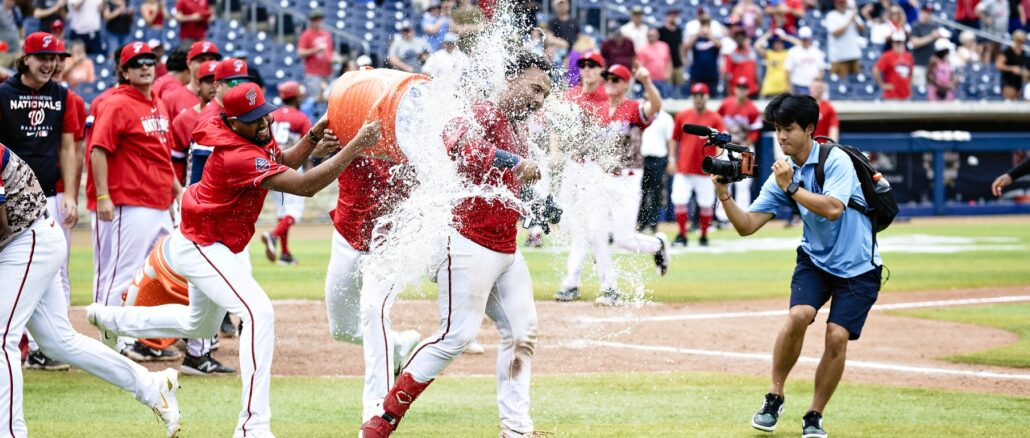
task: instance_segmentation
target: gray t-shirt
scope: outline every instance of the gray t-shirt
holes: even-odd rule
[[[843,13],[836,10],[832,10],[827,15],[824,22],[827,30],[827,53],[830,63],[848,61],[860,59],[862,54],[862,49],[859,45],[860,36],[856,24],[848,24],[847,30],[843,34],[838,37],[834,37],[832,32],[849,22],[850,15],[854,11],[847,11]],[[862,20],[859,16],[856,20],[860,24]]]
[[[927,66],[931,57],[933,56],[935,43],[932,41],[927,44],[918,48],[914,48],[912,52],[915,66]],[[914,38],[920,38],[930,34],[940,26],[934,23],[922,23],[917,21],[911,25],[911,36]]]
[[[395,56],[414,68],[416,72],[420,72],[423,63],[419,56],[432,51],[428,43],[424,38],[416,36],[409,40],[405,40],[402,36],[397,35],[389,49],[388,56]]]

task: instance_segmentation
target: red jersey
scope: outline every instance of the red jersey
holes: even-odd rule
[[[167,107],[170,117],[170,121],[174,122],[175,118],[184,111],[201,103],[200,99],[194,91],[185,86],[169,91],[165,97],[161,99]]]
[[[819,100],[819,117],[817,125],[813,135],[816,136],[828,136],[831,127],[839,127],[840,124],[836,110],[830,102],[826,100]],[[833,139],[838,141],[840,139]]]
[[[332,57],[334,50],[332,36],[329,32],[323,29],[317,31],[313,29],[307,29],[301,35],[298,42],[298,49],[309,49],[317,47],[320,44],[324,44],[326,49],[318,51],[304,58],[305,74],[323,77],[331,76],[333,72]]]
[[[180,22],[180,39],[187,40],[205,40],[208,27],[208,20],[212,14],[207,0],[177,0],[175,7],[178,11],[185,15],[191,15],[199,12],[203,17],[202,21]]]
[[[566,98],[576,103],[585,111],[599,118],[603,117],[608,106],[608,96],[603,85],[597,87],[593,92],[584,94],[581,83],[569,89],[566,93]]]
[[[180,113],[174,120],[171,125],[171,129],[173,141],[171,156],[176,176],[180,182],[184,182],[186,174],[186,164],[193,132],[200,118],[200,113],[192,107]]]
[[[199,117],[196,127],[206,123],[209,118],[219,118],[220,114],[224,112],[224,108],[216,99],[212,99],[208,104],[203,107],[199,115]]]
[[[165,101],[167,100],[167,94],[177,89],[186,87],[173,75],[167,74],[157,78],[152,86],[152,89],[159,98]]]
[[[85,124],[87,115],[85,105],[84,99],[69,89],[67,100],[69,104],[69,110],[74,110],[76,119],[74,137],[75,141],[83,141],[85,134]]]
[[[750,99],[745,100],[744,104],[739,104],[735,97],[727,97],[722,102],[720,107],[717,112],[722,116],[727,130],[734,136],[735,141],[740,142],[746,136],[747,141],[751,144],[756,144],[760,136],[760,131],[763,125],[762,114]]]
[[[452,158],[458,162],[458,169],[472,184],[504,187],[517,196],[521,191],[521,181],[517,173],[509,169],[500,169],[492,167],[497,148],[524,157],[528,152],[527,128],[524,124],[513,125],[491,102],[480,102],[473,105],[472,111],[475,121],[483,130],[483,137],[460,141],[466,133],[473,129],[471,121],[459,118],[451,121],[444,133],[444,142]],[[495,252],[513,254],[516,250],[517,221],[520,213],[497,200],[487,200],[477,197],[462,201],[454,210],[455,227],[461,235]]]
[[[909,98],[911,94],[911,77],[914,65],[914,61],[910,52],[898,52],[894,50],[885,51],[875,66],[879,71],[884,82],[893,85],[893,90],[883,90],[883,99],[892,99],[905,100]]]
[[[676,160],[678,173],[698,175],[705,175],[701,169],[701,163],[706,155],[711,156],[716,152],[716,148],[712,147],[705,148],[706,138],[682,133],[682,125],[687,124],[703,125],[725,132],[725,128],[722,117],[718,113],[709,111],[699,114],[691,107],[677,114],[674,119],[673,139],[679,142],[679,151]]]
[[[330,212],[330,217],[337,232],[348,241],[355,250],[368,252],[375,222],[378,218],[390,212],[395,205],[407,197],[409,186],[402,181],[398,182],[393,180],[389,170],[395,163],[377,159],[359,156],[354,159],[338,177],[339,194],[336,208]]]
[[[289,168],[281,163],[282,153],[274,139],[265,146],[257,146],[233,132],[225,126],[220,118],[211,118],[201,124],[194,133],[194,140],[199,144],[211,145],[215,148],[207,161],[200,182],[192,185],[185,191],[182,201],[180,230],[185,237],[200,245],[223,244],[236,254],[243,251],[255,232],[254,225],[261,211],[267,192],[261,185],[265,179],[285,171]]]
[[[172,142],[167,113],[162,102],[151,92],[150,96],[144,96],[136,87],[117,87],[97,113],[89,147],[107,150],[109,194],[114,205],[133,205],[163,210],[169,208],[173,201],[172,188],[175,176],[170,161],[170,150]],[[87,168],[87,208],[94,211],[96,192],[93,180],[92,168]]]
[[[287,106],[283,106],[272,113],[273,117],[273,122],[271,127],[273,136],[280,145],[292,145],[295,139],[306,134],[312,128],[312,123],[305,113],[297,109]]]
[[[726,69],[727,83],[732,84],[736,84],[740,77],[746,78],[748,82],[748,95],[753,95],[759,92],[757,76],[757,61],[755,51],[742,51],[738,48],[725,56],[724,63]]]
[[[643,158],[640,149],[642,143],[631,141],[631,130],[635,127],[646,129],[653,121],[644,119],[643,106],[636,100],[624,100],[612,111],[609,102],[605,102],[603,115],[600,121],[618,136],[622,146],[619,165],[623,168],[643,168]]]

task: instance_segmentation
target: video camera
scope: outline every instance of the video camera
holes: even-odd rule
[[[543,199],[537,198],[534,191],[529,188],[523,188],[522,195],[522,199],[528,203],[529,211],[524,219],[523,228],[530,229],[535,226],[540,226],[545,235],[550,233],[550,225],[557,224],[560,222],[563,211],[554,201],[552,196],[550,195]]]
[[[707,126],[688,124],[684,124],[682,129],[684,133],[708,138],[706,146],[712,145],[726,150],[728,161],[708,156],[703,159],[701,166],[703,172],[719,176],[722,183],[736,182],[754,176],[754,152],[748,147],[736,144],[731,142],[732,138],[730,134],[719,132]]]

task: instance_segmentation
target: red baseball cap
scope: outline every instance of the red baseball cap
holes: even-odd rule
[[[699,82],[694,84],[690,88],[690,94],[710,94],[709,87],[704,83]]]
[[[187,60],[188,62],[201,55],[214,55],[216,60],[221,60],[222,57],[216,44],[208,41],[197,41],[192,44],[188,53]]]
[[[205,61],[197,70],[195,76],[197,80],[201,80],[207,77],[215,75],[216,69],[220,61]]]
[[[31,55],[53,54],[61,56],[71,56],[64,51],[63,43],[55,36],[49,33],[43,32],[35,32],[26,37],[24,44],[24,55]]]
[[[748,87],[750,86],[750,82],[746,76],[740,76],[735,80],[733,81],[734,85],[738,87]]]
[[[278,93],[280,98],[284,100],[294,98],[299,96],[303,94],[304,90],[301,84],[295,81],[286,81],[278,85]]]
[[[228,58],[219,62],[215,70],[215,80],[219,81],[243,78],[251,79],[250,78],[246,61],[232,58]]]
[[[632,72],[626,67],[622,65],[618,64],[614,64],[605,71],[601,74],[606,78],[610,76],[615,76],[625,81],[629,82],[632,76]]]
[[[581,58],[577,60],[577,64],[581,69],[583,61],[591,61],[596,63],[602,67],[600,68],[605,68],[606,66],[605,60],[599,52],[593,51],[592,50],[583,54]]]
[[[250,123],[259,119],[276,110],[277,107],[267,102],[263,93],[258,85],[254,83],[245,83],[232,88],[223,97],[223,103],[226,114],[230,117],[234,117],[243,122]]]
[[[125,45],[120,53],[119,62],[119,66],[125,66],[130,61],[135,58],[144,56],[156,59],[157,58],[148,44],[142,41],[134,41]]]

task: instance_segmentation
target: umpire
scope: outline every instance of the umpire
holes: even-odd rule
[[[776,96],[767,106],[764,113],[765,122],[775,127],[776,138],[786,157],[775,162],[772,175],[763,183],[759,196],[746,212],[734,203],[728,185],[713,176],[716,191],[730,221],[741,236],[750,236],[771,220],[780,207],[798,207],[804,226],[802,242],[797,251],[797,262],[791,283],[789,315],[777,337],[773,353],[772,382],[763,406],[753,417],[752,427],[767,432],[773,432],[784,406],[784,384],[799,356],[807,327],[813,322],[819,308],[832,298],[825,336],[825,348],[817,369],[812,403],[803,418],[802,435],[806,437],[826,437],[822,425],[822,414],[843,373],[848,340],[858,340],[869,311],[877,298],[881,283],[882,261],[874,247],[871,221],[862,212],[847,207],[850,199],[866,206],[855,168],[846,153],[836,148],[832,149],[824,164],[825,180],[822,188],[816,181],[815,172],[820,152],[812,137],[819,118],[819,105],[811,96],[787,93]]]

